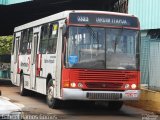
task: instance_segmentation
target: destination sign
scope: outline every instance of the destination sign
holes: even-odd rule
[[[136,17],[124,16],[115,15],[103,14],[97,14],[81,13],[70,13],[69,22],[71,24],[81,24],[96,25],[101,25],[116,26],[131,27],[138,27],[138,21]]]

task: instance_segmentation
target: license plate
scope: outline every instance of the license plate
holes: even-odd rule
[[[125,93],[125,96],[130,97],[138,97],[138,94],[136,93]]]

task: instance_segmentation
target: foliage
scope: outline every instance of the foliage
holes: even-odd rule
[[[13,37],[14,36],[0,36],[0,55],[5,54],[11,54],[12,43]]]

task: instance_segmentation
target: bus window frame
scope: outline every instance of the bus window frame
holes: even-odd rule
[[[49,37],[48,38],[47,54],[56,54],[56,51],[57,51],[57,41],[58,41],[58,35],[59,35],[59,23],[58,22],[53,22],[49,24]],[[54,25],[57,25],[57,29],[55,30],[56,31],[56,35],[53,38],[51,37],[53,33],[52,32],[54,32],[54,28],[53,27],[54,27]],[[52,51],[50,52],[50,50],[48,50],[49,49],[49,46],[50,44],[49,43],[50,43],[50,41],[53,41],[51,42],[53,44],[51,46]],[[52,25],[52,29],[51,29],[51,25]],[[51,31],[50,30],[51,30]]]
[[[41,30],[40,34],[41,32],[40,37],[39,50],[38,50],[40,54],[46,54],[47,51],[48,41],[49,35],[48,31],[49,23],[47,23],[41,26]],[[45,38],[42,38],[44,33],[43,31],[44,27],[47,27],[47,36],[46,34],[47,38],[43,39]],[[45,51],[44,53],[42,49],[44,48],[41,46],[44,46],[44,44],[45,40],[47,43],[45,45],[46,45],[45,50]]]
[[[27,54],[30,55],[31,53],[32,45],[33,35],[34,37],[33,31],[33,27],[28,29],[29,30],[28,35],[27,49]],[[29,48],[28,50],[28,46],[29,44]],[[30,36],[31,34],[31,38]],[[30,31],[31,31],[31,32],[30,33]]]
[[[29,30],[27,29],[23,29],[25,30],[22,30],[21,34],[20,47],[19,53],[22,55],[26,55],[27,54],[27,50],[28,38],[28,34]],[[24,46],[25,48],[23,51]],[[25,36],[25,40],[24,38]],[[26,32],[26,33],[25,34],[25,32]]]
[[[40,40],[39,46],[39,50],[38,50],[40,54],[56,54],[57,49],[57,45],[58,41],[57,43],[58,39],[59,31],[59,25],[58,21],[53,21],[55,22],[48,23],[41,25]],[[57,32],[56,37],[52,38],[50,38],[51,35],[49,34],[52,34],[53,30],[52,28],[52,33],[50,28],[52,24],[53,25],[57,25],[57,31],[56,29]],[[52,45],[52,50],[55,46],[55,50],[51,52],[50,53],[48,49],[49,45],[49,42],[54,39],[54,41],[57,41],[52,43],[56,43]],[[44,33],[43,32],[43,28],[46,27],[47,27],[47,31],[46,38],[44,39],[42,38]],[[43,52],[43,50],[41,49],[45,48],[45,52]],[[46,47],[42,47],[45,45],[42,43],[45,43]]]

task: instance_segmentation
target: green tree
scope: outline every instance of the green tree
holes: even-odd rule
[[[14,36],[0,36],[0,55],[5,54],[11,54],[12,43],[13,37]]]

